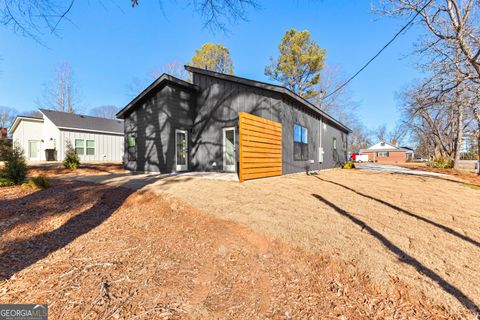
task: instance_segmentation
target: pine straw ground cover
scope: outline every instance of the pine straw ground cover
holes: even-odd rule
[[[48,303],[50,319],[257,319],[411,319],[450,319],[468,317],[468,314],[450,314],[444,307],[433,304],[424,297],[411,295],[409,288],[400,282],[395,283],[395,291],[389,294],[374,285],[367,275],[346,270],[345,264],[325,256],[310,254],[281,242],[268,239],[243,226],[204,214],[174,198],[166,199],[148,192],[132,193],[124,189],[78,182],[56,182],[56,186],[46,190],[33,192],[14,187],[6,188],[0,195],[0,302],[5,303]]]

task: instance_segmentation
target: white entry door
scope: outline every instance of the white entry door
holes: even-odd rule
[[[31,140],[29,140],[28,143],[28,154],[29,160],[40,160],[40,154],[39,145],[40,145],[39,141]]]
[[[188,134],[186,130],[182,130],[176,129],[175,132],[176,157],[176,171],[187,171],[188,169]]]
[[[235,127],[225,128],[223,130],[223,170],[227,172],[236,172],[236,167],[235,144]]]

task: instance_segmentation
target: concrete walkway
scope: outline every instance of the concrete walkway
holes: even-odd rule
[[[445,177],[449,175],[434,172],[418,170],[415,170],[407,168],[391,165],[375,164],[359,163],[355,163],[355,167],[359,169],[367,170],[371,171],[391,173],[407,174],[414,175],[439,176]]]
[[[69,180],[89,182],[105,184],[117,187],[123,187],[135,190],[146,189],[167,189],[168,184],[195,179],[203,179],[212,180],[231,181],[238,182],[238,177],[236,173],[199,172],[192,172],[168,174],[136,173],[124,172],[126,173],[117,173],[97,175],[89,175],[65,176],[64,178]]]

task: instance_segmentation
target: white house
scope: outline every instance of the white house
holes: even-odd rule
[[[123,156],[124,130],[123,121],[88,116],[44,109],[40,109],[42,117],[17,116],[10,129],[14,143],[19,145],[23,148],[27,160],[34,161],[63,161],[67,147],[68,143],[75,149],[82,162],[113,161],[121,161]]]

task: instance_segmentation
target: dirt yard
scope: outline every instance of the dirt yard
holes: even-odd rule
[[[465,187],[464,183],[451,178],[418,176],[370,172],[357,170],[332,170],[322,172],[316,176],[301,175],[251,181],[241,184],[233,182],[192,179],[181,182],[182,178],[168,179],[148,187],[152,190],[162,191],[183,199],[195,207],[224,219],[239,222],[252,228],[258,232],[293,245],[297,244],[308,252],[323,253],[345,262],[349,270],[365,272],[384,289],[394,289],[396,283],[402,282],[437,302],[457,311],[466,308],[477,311],[480,303],[480,191]]]
[[[463,310],[455,312],[418,294],[398,279],[392,279],[391,284],[394,290],[387,292],[372,281],[369,274],[354,267],[358,262],[342,260],[327,254],[311,253],[281,241],[275,241],[237,223],[216,218],[190,207],[183,201],[173,198],[168,199],[149,192],[135,192],[128,189],[81,182],[58,181],[53,188],[42,191],[26,191],[17,187],[3,188],[0,194],[0,300],[4,303],[48,303],[50,319],[265,319],[348,319],[423,318],[448,319],[469,317]],[[236,185],[250,194],[257,192],[273,195],[273,191],[259,190],[267,181]],[[317,181],[307,177],[299,177],[299,183]],[[319,202],[317,215],[327,209]],[[266,212],[265,222],[276,213]],[[249,198],[249,205],[254,205],[258,200]],[[275,186],[284,179],[269,182]],[[277,207],[285,206],[283,201]]]
[[[29,176],[35,176],[40,174],[44,174],[48,176],[69,175],[101,175],[126,172],[122,164],[116,163],[81,163],[79,168],[74,170],[65,168],[61,163],[43,163],[39,164],[31,164],[28,166],[29,170],[28,172]]]

